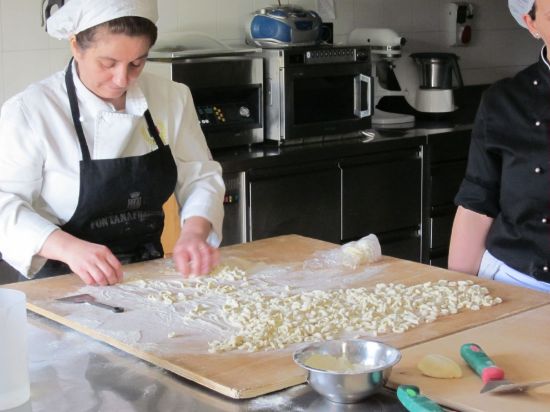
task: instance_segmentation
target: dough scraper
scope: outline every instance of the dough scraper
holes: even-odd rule
[[[124,308],[116,306],[113,306],[102,303],[96,301],[95,297],[89,294],[81,294],[77,295],[55,299],[62,302],[75,303],[85,303],[106,309],[110,310],[116,313],[124,312]]]

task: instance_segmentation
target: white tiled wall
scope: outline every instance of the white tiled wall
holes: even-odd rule
[[[334,0],[336,16],[334,24],[336,42],[345,43],[349,32],[357,27],[390,27],[408,39],[405,52],[436,51],[449,51],[458,54],[465,83],[469,85],[489,83],[516,72],[526,65],[536,60],[541,45],[531,38],[527,31],[519,27],[508,13],[507,0],[471,0],[475,8],[475,15],[473,21],[473,41],[469,47],[450,47],[446,46],[445,11],[449,0]],[[66,42],[54,40],[46,34],[41,26],[41,0],[0,0],[0,103],[23,88],[26,84],[45,77],[50,73],[62,68],[68,62],[69,52]],[[244,25],[249,13],[263,6],[273,4],[275,0],[158,0],[160,18],[158,24],[161,32],[187,31],[200,31],[232,44],[242,43],[244,38]],[[298,4],[306,8],[316,9],[318,0],[294,0],[292,4]]]

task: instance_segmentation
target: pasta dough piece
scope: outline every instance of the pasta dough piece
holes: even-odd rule
[[[381,248],[377,237],[373,234],[364,237],[357,241],[349,242],[341,246],[342,258],[342,263],[346,266],[354,268],[361,264],[376,262],[381,258]]]
[[[462,371],[459,365],[451,359],[442,355],[436,354],[430,354],[423,357],[418,364],[417,367],[424,375],[436,378],[458,378],[462,377]]]
[[[222,308],[222,316],[226,323],[235,328],[234,334],[228,338],[209,341],[210,352],[222,352],[236,349],[254,351],[282,348],[294,343],[333,339],[345,332],[357,332],[357,334],[375,336],[386,333],[402,333],[421,324],[435,321],[438,317],[454,314],[466,309],[480,310],[482,306],[490,306],[503,302],[500,298],[491,296],[488,289],[475,284],[470,280],[458,281],[450,281],[443,279],[436,282],[429,282],[413,285],[379,283],[373,289],[363,288],[306,291],[294,294],[268,295],[259,290],[238,289],[228,297]]]

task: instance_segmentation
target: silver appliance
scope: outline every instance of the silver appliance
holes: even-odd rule
[[[275,47],[277,48],[286,46],[309,45],[320,43],[321,38],[321,29],[322,21],[319,15],[314,11],[310,10],[306,10],[301,7],[293,5],[279,5],[262,8],[251,14],[245,25],[246,43],[262,47]]]
[[[443,114],[455,111],[457,107],[455,104],[453,91],[457,88],[463,87],[463,82],[458,62],[458,56],[451,53],[412,53],[408,59],[404,59],[395,67],[394,71],[400,83],[405,85],[408,92],[405,96],[408,103],[416,110],[424,113]]]
[[[381,110],[376,107],[382,98],[389,96],[404,96],[409,92],[402,89],[394,74],[395,63],[397,59],[400,59],[402,54],[402,46],[406,44],[406,39],[391,29],[387,28],[357,28],[352,31],[349,36],[349,44],[366,45],[371,46],[372,66],[372,74],[374,81],[374,112],[372,118],[372,124],[378,127],[412,127],[414,124],[414,115],[397,113]]]
[[[450,112],[456,110],[453,95],[453,89],[463,87],[463,81],[458,63],[458,56],[452,53],[413,53],[410,57],[414,60],[418,68],[419,80],[420,84],[417,93],[416,103],[419,111],[428,112]]]
[[[264,137],[263,128],[263,60],[260,54],[253,50],[233,52],[225,48],[218,53],[211,52],[175,51],[154,52],[153,56],[147,64],[146,70],[185,84],[190,88],[192,94],[200,124],[210,149],[246,145],[262,142]]]
[[[372,95],[370,47],[320,45],[308,47],[297,47],[261,50],[265,60],[265,138],[280,143],[300,143],[353,136],[357,136],[361,130],[370,128],[372,111]]]

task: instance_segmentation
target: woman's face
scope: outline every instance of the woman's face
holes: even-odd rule
[[[96,95],[106,101],[114,103],[119,102],[129,88],[136,80],[143,70],[150,47],[150,40],[148,36],[130,36],[123,34],[111,34],[107,28],[99,28],[91,46],[85,49],[81,49],[75,39],[71,39],[71,47],[78,69],[79,78],[88,89]]]

